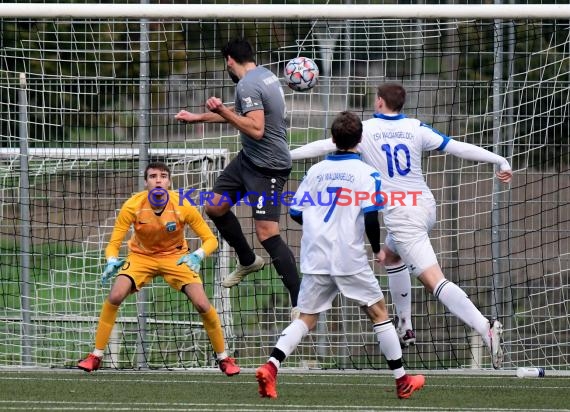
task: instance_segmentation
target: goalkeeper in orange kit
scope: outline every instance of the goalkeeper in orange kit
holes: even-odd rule
[[[171,287],[186,294],[202,318],[203,324],[217,357],[218,366],[227,376],[239,374],[240,369],[233,358],[229,357],[225,351],[225,342],[218,314],[206,296],[199,273],[202,259],[217,249],[218,241],[196,208],[189,204],[179,202],[179,194],[169,190],[171,173],[167,165],[161,162],[155,162],[148,165],[144,174],[146,190],[135,194],[123,204],[118,216],[108,245],[105,251],[107,263],[101,279],[103,285],[116,275],[116,279],[107,298],[103,304],[95,337],[95,350],[78,363],[78,367],[88,372],[99,369],[104,352],[116,320],[117,314],[120,306],[127,296],[138,291],[156,276],[162,276]],[[201,238],[202,246],[190,254],[184,232],[186,223]],[[118,258],[120,246],[131,226],[134,226],[134,233],[128,243],[129,254],[126,259]]]

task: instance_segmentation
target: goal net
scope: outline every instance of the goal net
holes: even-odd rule
[[[210,190],[218,173],[240,148],[236,129],[225,124],[183,125],[173,119],[179,109],[202,113],[207,97],[214,95],[233,103],[234,86],[227,74],[219,49],[233,36],[247,36],[257,51],[257,62],[280,76],[287,60],[300,55],[314,59],[321,69],[318,85],[308,93],[285,90],[290,148],[327,137],[331,121],[340,110],[352,110],[365,119],[371,117],[376,87],[385,81],[400,81],[409,93],[403,113],[419,119],[455,139],[479,145],[508,158],[516,175],[508,187],[496,183],[492,167],[432,152],[424,160],[424,172],[438,202],[438,223],[430,235],[444,274],[463,289],[486,317],[499,317],[504,323],[505,368],[537,366],[566,371],[570,362],[569,284],[570,200],[570,32],[568,19],[495,16],[497,20],[475,17],[374,17],[373,6],[353,1],[371,9],[370,17],[346,15],[292,19],[285,15],[255,18],[165,15],[162,8],[140,16],[4,17],[0,26],[0,366],[26,365],[71,367],[92,348],[99,311],[109,289],[99,286],[106,246],[119,207],[140,188],[140,167],[150,160],[163,160],[173,168],[173,189]],[[214,367],[212,351],[198,315],[186,298],[157,279],[138,300],[131,296],[122,306],[103,365],[116,368],[175,368]],[[207,293],[221,315],[229,350],[245,368],[265,362],[282,329],[289,323],[290,300],[272,264],[229,290],[221,290],[219,280],[235,266],[234,253],[221,241],[221,249],[205,262],[201,273]],[[490,358],[479,337],[413,280],[412,297],[417,344],[403,351],[406,367],[420,369],[491,368]],[[387,368],[367,319],[355,305],[340,296],[284,366],[335,369]],[[249,243],[270,264],[269,256],[256,240],[248,205],[235,208]],[[288,218],[285,206],[280,224],[284,238],[298,259],[301,227]],[[286,190],[293,191],[314,161],[295,162]],[[385,270],[370,260],[393,313]]]

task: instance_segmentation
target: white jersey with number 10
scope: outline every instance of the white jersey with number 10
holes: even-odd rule
[[[387,195],[385,210],[402,205],[398,199],[402,199],[406,206],[412,206],[416,198],[433,199],[433,195],[426,183],[422,173],[422,152],[432,150],[443,150],[451,139],[417,120],[409,118],[402,114],[394,115],[375,114],[373,118],[363,122],[363,138],[358,148],[362,155],[362,160],[375,167],[381,174],[383,192]]]

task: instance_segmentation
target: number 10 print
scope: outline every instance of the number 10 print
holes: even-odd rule
[[[394,165],[399,175],[404,176],[410,172],[411,168],[411,160],[410,153],[408,147],[404,144],[399,144],[394,147],[393,152],[390,144],[382,144],[381,149],[386,153],[388,173],[389,177],[394,177]],[[405,154],[406,163],[403,169],[398,154],[402,150]]]

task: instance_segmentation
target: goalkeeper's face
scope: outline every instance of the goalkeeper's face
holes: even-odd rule
[[[169,189],[171,184],[170,177],[168,171],[164,170],[150,168],[147,172],[147,177],[145,182],[146,190],[151,191],[154,189],[159,188],[167,190]]]

